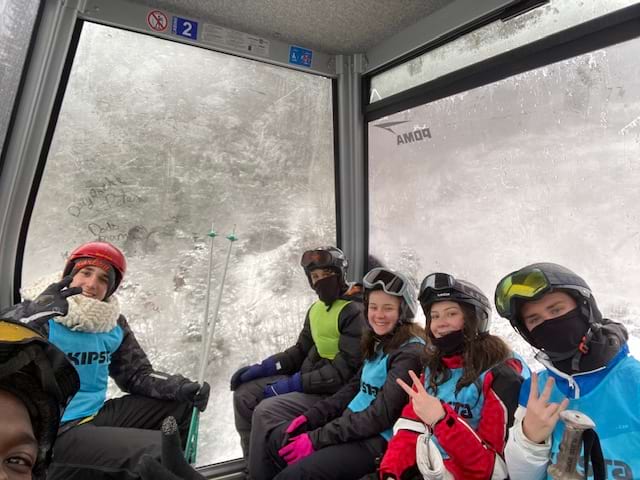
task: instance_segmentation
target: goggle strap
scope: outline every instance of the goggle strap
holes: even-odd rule
[[[33,362],[36,357],[36,352],[30,348],[23,348],[0,366],[0,378],[3,378],[19,371],[27,365]]]
[[[35,364],[39,373],[39,381],[45,392],[54,395],[58,401],[64,398],[48,359],[44,359],[42,353],[37,346],[27,346],[15,354],[12,358],[0,365],[0,379],[19,372],[25,367],[31,363]]]

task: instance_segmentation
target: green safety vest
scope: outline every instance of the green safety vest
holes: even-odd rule
[[[311,334],[320,357],[333,360],[339,351],[339,342],[340,334],[338,326],[339,315],[344,307],[350,303],[350,301],[338,299],[333,303],[328,312],[325,304],[321,301],[316,301],[310,309],[309,315]]]

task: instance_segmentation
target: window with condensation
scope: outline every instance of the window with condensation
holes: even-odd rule
[[[23,68],[39,7],[40,1],[8,0],[0,0],[0,151],[2,150],[22,74]]]
[[[593,19],[637,3],[637,0],[550,0],[548,3],[514,18],[504,21],[498,20],[393,68],[372,77],[370,84],[370,104],[391,96],[465,67],[471,65]]]
[[[369,124],[370,252],[391,264],[411,272],[419,280],[433,271],[449,272],[477,284],[492,299],[499,278],[525,265],[545,261],[560,263],[583,275],[592,288],[605,316],[624,323],[634,339],[640,337],[640,303],[637,280],[640,276],[640,65],[637,61],[640,42],[638,38],[528,72],[386,117]],[[503,336],[530,360],[532,354],[506,321],[494,314],[492,330]]]
[[[294,344],[314,295],[298,262],[304,249],[336,242],[332,89],[329,79],[103,26],[85,23],[28,231],[22,285],[30,285],[49,275],[60,276],[68,252],[84,241],[109,240],[124,251],[129,265],[118,295],[122,310],[156,368],[196,378],[201,361],[200,334],[204,315],[211,223],[219,235],[212,242],[214,263],[211,281],[211,319],[229,242],[224,236],[234,231],[239,239],[233,246],[206,378],[213,388],[209,408],[201,417],[198,464],[206,464],[241,457],[240,442],[235,432],[229,379],[235,370]]]

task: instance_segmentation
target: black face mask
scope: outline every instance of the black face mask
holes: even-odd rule
[[[339,298],[341,293],[341,286],[338,275],[332,275],[319,280],[313,285],[313,288],[322,302],[329,307],[333,304],[333,302]]]
[[[530,331],[530,336],[536,347],[548,352],[559,354],[568,354],[576,351],[589,328],[588,322],[584,318],[579,308],[575,308],[564,315],[556,318],[547,320]]]
[[[463,348],[464,338],[464,334],[463,330],[456,330],[458,331],[451,332],[439,338],[435,338],[432,334],[431,336],[431,340],[434,345],[439,349],[442,354],[446,356],[462,352]]]

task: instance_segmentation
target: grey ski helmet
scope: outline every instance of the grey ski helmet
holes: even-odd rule
[[[381,290],[390,295],[399,297],[401,298],[399,323],[409,323],[414,319],[417,309],[415,297],[415,289],[407,277],[401,273],[382,267],[378,267],[369,271],[363,278],[363,285],[365,289],[365,304],[368,305],[368,294],[372,291]]]

